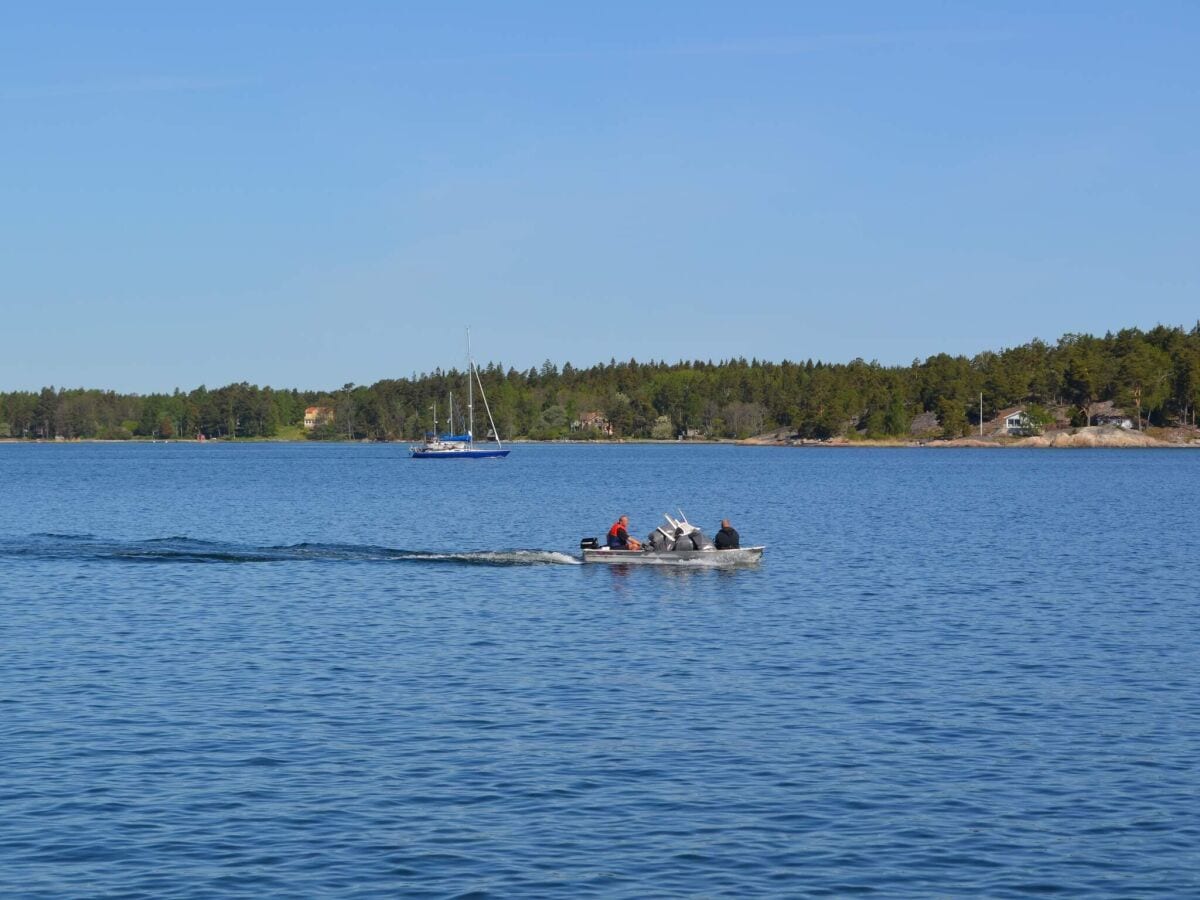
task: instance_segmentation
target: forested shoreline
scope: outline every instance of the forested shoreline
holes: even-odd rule
[[[910,436],[919,415],[935,413],[938,436],[955,437],[969,433],[979,422],[981,393],[985,421],[1002,409],[1024,403],[1038,412],[1053,409],[1085,426],[1096,403],[1110,402],[1140,425],[1193,425],[1200,392],[1200,323],[1190,328],[1159,326],[1147,331],[1132,328],[1104,335],[1066,334],[1053,345],[1039,340],[970,357],[939,354],[906,366],[886,366],[858,359],[845,363],[744,360],[667,362],[613,361],[584,368],[547,362],[525,371],[490,363],[479,371],[498,430],[503,438],[557,439],[570,436],[619,439],[693,437],[729,439],[782,430],[801,438],[824,439],[850,434],[879,438]],[[318,440],[413,440],[431,426],[431,407],[437,402],[444,422],[447,395],[466,396],[466,372],[440,370],[411,378],[383,380],[369,386],[349,384],[330,391],[299,391],[246,384],[142,395],[83,388],[58,388],[0,393],[0,438],[39,440],[70,439],[157,439],[305,437]],[[305,409],[314,405],[333,411],[331,420],[306,433],[301,428]],[[596,414],[611,426],[611,434],[579,425]],[[483,408],[477,404],[476,431],[482,434]]]

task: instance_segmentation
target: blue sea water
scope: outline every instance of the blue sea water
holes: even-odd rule
[[[1182,897],[1200,895],[1200,663],[1196,565],[1200,456],[1186,451],[855,450],[680,446],[518,446],[505,462],[412,462],[401,445],[0,444],[0,894],[25,897],[578,896]],[[626,511],[641,535],[678,506],[711,533],[724,515],[767,553],[760,566],[733,570],[618,568],[578,565],[577,544]]]

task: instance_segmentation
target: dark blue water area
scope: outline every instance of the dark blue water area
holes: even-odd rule
[[[517,446],[507,461],[412,461],[401,445],[0,445],[0,892],[10,897],[582,896],[1178,897],[1200,895],[1200,676],[1196,563],[1200,454],[1181,452],[770,449],[726,446]],[[628,512],[639,535],[679,507],[711,534],[723,515],[768,552],[755,568],[625,568],[579,565],[577,543]]]

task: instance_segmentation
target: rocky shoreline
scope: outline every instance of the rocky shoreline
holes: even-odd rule
[[[993,438],[966,437],[954,439],[904,440],[855,439],[840,437],[824,441],[798,439],[777,432],[740,441],[742,445],[765,446],[778,446],[928,448],[1027,448],[1076,449],[1084,448],[1155,449],[1200,448],[1200,434],[1191,429],[1173,429],[1166,432],[1167,439],[1113,426],[1092,426],[1050,431],[1044,434],[1022,438],[997,437]]]

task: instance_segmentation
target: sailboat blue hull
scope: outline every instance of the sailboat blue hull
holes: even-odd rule
[[[431,459],[469,459],[502,458],[507,456],[511,450],[505,449],[465,449],[427,450],[422,448],[412,447],[411,452],[412,458]]]
[[[490,411],[478,369],[470,353],[470,332],[468,328],[467,333],[468,387],[467,428],[465,432],[455,433],[455,418],[453,414],[453,394],[450,395],[450,411],[446,434],[439,434],[436,403],[432,405],[433,417],[433,431],[426,432],[423,444],[410,447],[411,457],[417,459],[497,459],[506,457],[510,451],[502,448],[500,438]],[[490,448],[476,448],[473,442],[474,426],[474,386],[477,382],[491,428],[489,435],[495,437],[495,446]]]

